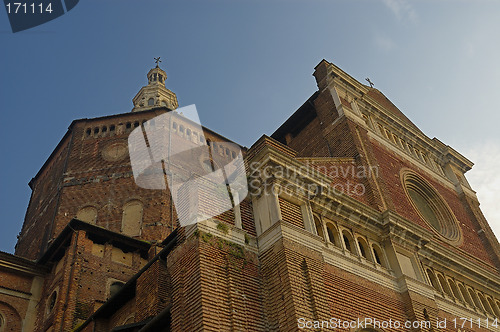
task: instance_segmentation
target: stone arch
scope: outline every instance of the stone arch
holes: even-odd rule
[[[451,297],[453,297],[453,295],[451,289],[444,276],[440,274],[438,274],[438,278],[441,288],[444,292],[445,293]]]
[[[375,243],[374,242],[371,246],[371,247],[373,251],[373,255],[375,263],[379,264],[383,267],[385,268],[389,268],[386,258],[385,253],[381,246]]]
[[[323,228],[323,224],[319,216],[315,215],[313,216],[314,222],[314,223],[317,235],[321,237],[323,239],[325,239]]]
[[[485,297],[482,293],[478,293],[478,296],[480,300],[482,305],[486,312],[491,314],[494,315],[494,313],[488,302]]]
[[[58,296],[58,288],[56,288],[56,289],[52,291],[48,299],[47,299],[45,308],[46,316],[48,316],[52,313],[53,313],[55,308],[57,304]]]
[[[123,206],[122,223],[121,232],[129,236],[139,236],[141,233],[143,213],[143,205],[141,201],[137,200],[133,200],[128,202]]]
[[[343,230],[342,233],[343,247],[344,245],[345,250],[355,255],[357,255],[354,239],[350,232],[347,230]]]
[[[88,205],[79,209],[76,215],[76,219],[87,222],[92,224],[96,224],[97,218],[97,208],[93,206],[89,205]]]
[[[22,324],[22,319],[20,315],[16,309],[12,306],[6,302],[0,301],[0,319],[1,323],[0,328],[0,332],[21,331],[23,327]]]
[[[328,235],[328,240],[332,243],[337,247],[341,248],[342,246],[340,240],[339,233],[337,229],[332,222],[327,221],[326,223],[326,227]]]
[[[436,277],[434,273],[431,269],[428,268],[426,271],[427,274],[432,286],[438,291],[442,291],[442,290]]]
[[[495,302],[491,297],[486,295],[486,299],[490,306],[492,310],[494,315],[498,318],[500,318],[500,311],[495,304]]]
[[[126,283],[119,281],[115,280],[111,282],[109,288],[109,298],[113,297],[114,295],[118,293],[125,284]]]
[[[133,315],[128,316],[125,320],[124,320],[122,325],[126,325],[131,324],[135,322],[135,316]]]
[[[476,307],[481,310],[483,310],[482,306],[478,297],[476,293],[472,288],[468,288],[468,292],[474,303],[475,307]]]
[[[415,210],[420,216],[430,227],[434,232],[453,245],[460,245],[463,239],[460,226],[454,214],[444,199],[434,187],[412,170],[406,169],[401,170],[401,179],[406,196]]]
[[[495,303],[496,311],[498,314],[497,318],[500,318],[500,302],[499,300],[495,300]]]
[[[449,285],[451,290],[454,297],[460,301],[464,301],[463,300],[460,293],[458,288],[455,283],[451,278],[447,278],[448,285]]]
[[[469,294],[466,290],[465,286],[463,284],[459,283],[458,286],[463,298],[465,302],[472,306],[474,306],[473,300],[472,299]]]
[[[360,236],[358,236],[356,240],[359,250],[360,256],[362,256],[364,258],[369,261],[373,261],[371,254],[371,251],[367,241],[362,237]]]

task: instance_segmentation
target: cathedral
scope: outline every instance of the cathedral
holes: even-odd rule
[[[263,135],[250,147],[245,147],[181,115],[176,94],[166,87],[167,74],[158,64],[147,73],[147,84],[134,96],[132,112],[74,120],[39,172],[29,182],[32,193],[14,254],[0,252],[0,332],[23,332],[250,331],[500,331],[500,245],[479,208],[479,201],[464,175],[474,164],[438,138],[429,138],[372,84],[364,85],[332,63],[323,60],[313,69],[318,89],[270,136]],[[209,151],[206,158],[194,158],[190,165],[177,165],[179,171],[187,167],[215,171],[242,155],[248,189],[240,196],[230,192],[231,207],[219,209],[225,188],[210,191],[203,185],[177,191],[152,189],[140,186],[132,164],[130,138],[134,133],[147,132],[150,125],[164,114],[176,114],[175,120],[169,122],[168,139],[177,146],[188,145]],[[199,209],[214,212],[189,225],[182,224],[179,217],[188,201]],[[174,172],[161,167],[148,173],[159,179],[168,179]]]

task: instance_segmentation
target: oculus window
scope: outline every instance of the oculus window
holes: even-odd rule
[[[453,244],[459,244],[461,240],[461,233],[456,218],[446,203],[433,187],[415,173],[411,171],[405,171],[402,175],[402,181],[407,195],[413,206],[420,216],[436,233],[449,242]]]

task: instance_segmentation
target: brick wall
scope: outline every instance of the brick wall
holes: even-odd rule
[[[426,229],[431,230],[431,227],[424,221],[413,207],[406,195],[400,179],[400,172],[402,168],[408,168],[413,170],[433,186],[433,187],[443,198],[449,206],[458,220],[462,231],[464,241],[459,248],[449,245],[437,236],[434,239],[454,251],[461,252],[461,250],[475,257],[478,263],[486,263],[491,267],[495,266],[488,252],[478,234],[478,223],[475,219],[474,215],[469,212],[456,191],[448,188],[421,171],[413,164],[400,158],[375,142],[372,147],[378,161],[380,172],[380,180],[387,189],[386,193],[394,203],[394,208],[397,213]]]
[[[285,221],[290,223],[300,228],[304,229],[304,225],[301,207],[300,206],[285,199],[279,196],[279,201],[282,219]]]

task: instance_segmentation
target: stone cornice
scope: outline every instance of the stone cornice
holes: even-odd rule
[[[9,254],[4,252],[0,252],[0,269],[26,274],[32,276],[42,276],[46,274],[49,270],[44,266],[37,264],[22,257]]]
[[[326,217],[348,220],[350,226],[361,228],[400,245],[418,253],[419,257],[434,261],[438,265],[467,274],[477,283],[486,287],[500,289],[500,275],[484,267],[478,259],[467,254],[458,248],[459,253],[442,245],[440,241],[435,241],[435,235],[430,231],[392,211],[388,210],[382,213],[349,196],[342,193],[336,193],[325,188],[332,181],[329,177],[311,168],[290,154],[285,154],[277,146],[281,144],[275,141],[271,143],[260,147],[259,151],[248,160],[249,164],[258,161],[258,171],[271,166],[267,182],[288,188],[292,190],[301,190],[310,196],[301,197],[302,200],[308,199],[313,209],[320,207]],[[276,175],[273,166],[278,166],[284,169],[292,168],[298,177],[289,177]],[[297,178],[308,184],[315,184],[322,189],[317,195],[309,191],[301,184],[297,182]]]
[[[456,271],[462,275],[466,275],[479,284],[486,286],[490,284],[496,287],[500,290],[500,275],[482,266],[480,262],[474,257],[462,251],[458,253],[445,247],[439,242],[433,241],[434,236],[432,232],[424,229],[412,222],[391,211],[387,211],[383,213],[388,228],[387,236],[405,246],[414,246],[420,257],[424,259],[424,263],[428,261],[432,261],[434,265],[438,265],[446,269],[452,270]]]
[[[496,293],[500,296],[499,290],[500,288],[500,275],[484,267],[476,262],[471,262],[471,260],[478,260],[465,253],[460,254],[453,251],[449,250],[438,243],[431,242],[419,251],[419,256],[421,257],[424,264],[441,267],[442,270],[450,270],[472,281],[477,284],[487,288]]]
[[[410,139],[429,150],[441,160],[445,163],[451,162],[459,167],[464,173],[472,167],[473,163],[449,146],[444,144],[436,138],[430,138],[422,132],[409,126],[400,119],[386,111],[384,107],[373,98],[366,94],[372,89],[361,83],[335,65],[324,60],[328,65],[328,75],[326,76],[327,86],[337,87],[344,90],[353,97],[351,98],[360,103],[364,103],[368,104],[370,109],[376,111],[375,117],[380,117],[382,121],[386,122],[403,139]],[[367,126],[364,126],[370,131],[375,131]]]

